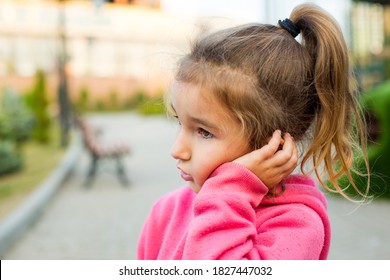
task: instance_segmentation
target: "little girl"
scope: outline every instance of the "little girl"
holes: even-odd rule
[[[307,150],[301,163],[301,168],[310,159],[318,180],[326,188],[323,177],[325,172],[335,191],[346,196],[336,181],[345,174],[353,187],[353,154],[359,146],[364,148],[364,128],[352,86],[346,45],[339,27],[333,18],[320,8],[314,5],[304,4],[293,9],[290,19],[280,20],[278,26],[255,24],[245,25],[216,32],[194,43],[191,52],[180,61],[174,84],[169,106],[181,126],[172,153],[182,177],[188,185],[164,196],[155,204],[143,228],[138,245],[138,259],[327,259],[331,230],[326,210],[327,204],[324,196],[311,178],[305,175],[290,175],[297,161],[297,153],[294,141],[306,140]],[[294,40],[300,33],[302,42]]]

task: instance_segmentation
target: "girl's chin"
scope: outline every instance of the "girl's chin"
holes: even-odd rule
[[[198,193],[200,191],[201,187],[200,187],[196,184],[193,182],[189,182],[189,184],[188,184],[192,190],[196,193]]]

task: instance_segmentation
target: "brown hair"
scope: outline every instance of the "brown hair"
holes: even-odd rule
[[[359,171],[353,170],[354,151],[361,150],[368,170],[368,162],[366,154],[366,140],[364,122],[356,98],[356,90],[350,69],[347,47],[338,24],[328,13],[313,4],[303,4],[296,7],[290,15],[290,19],[301,31],[301,44],[284,29],[279,26],[263,24],[250,24],[223,30],[209,35],[195,42],[190,53],[180,60],[176,81],[194,83],[210,90],[221,104],[227,108],[242,125],[252,149],[257,149],[264,145],[276,128],[289,133],[298,141],[310,138],[310,144],[301,162],[301,171],[310,158],[313,163],[313,168],[319,181],[326,189],[330,190],[322,179],[324,170],[335,191],[348,198],[340,187],[337,181],[342,175],[346,175],[351,185],[363,196],[368,195],[358,190],[352,178],[352,174]]]

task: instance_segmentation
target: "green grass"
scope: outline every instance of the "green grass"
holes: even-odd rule
[[[60,148],[58,138],[58,127],[53,126],[51,130],[52,141],[48,144],[44,145],[34,142],[27,143],[22,147],[22,151],[24,160],[24,165],[21,171],[5,175],[0,177],[0,219],[4,217],[20,204],[39,184],[43,182],[48,175],[53,171],[61,160],[66,150]]]

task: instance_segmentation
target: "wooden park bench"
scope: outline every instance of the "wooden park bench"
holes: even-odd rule
[[[98,141],[98,136],[101,131],[98,130],[89,123],[82,117],[78,117],[76,121],[82,137],[84,145],[90,156],[91,160],[86,180],[84,185],[88,187],[91,186],[94,181],[98,167],[98,164],[104,160],[114,160],[116,163],[116,172],[119,180],[121,184],[125,186],[129,185],[129,181],[124,167],[123,161],[123,157],[129,154],[130,150],[128,146],[124,144],[114,143],[109,144]]]

